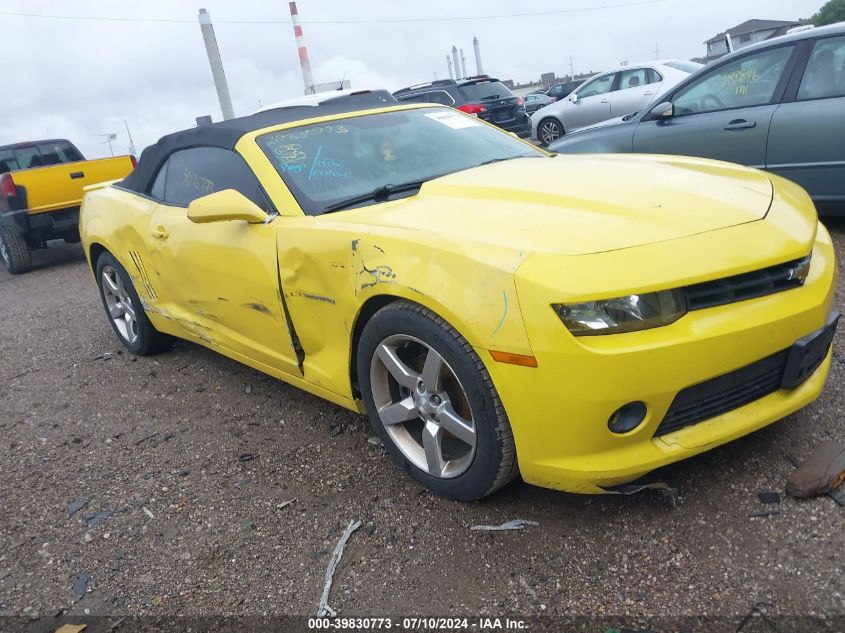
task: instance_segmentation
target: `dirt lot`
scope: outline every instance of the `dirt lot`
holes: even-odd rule
[[[189,343],[157,357],[134,358],[123,352],[109,327],[79,247],[62,246],[37,256],[38,270],[16,278],[0,271],[0,580],[0,615],[81,612],[120,614],[315,613],[331,551],[351,519],[361,520],[337,571],[331,604],[340,614],[571,613],[602,614],[744,614],[759,600],[772,603],[777,614],[845,614],[845,509],[826,497],[800,502],[785,497],[772,517],[752,518],[750,514],[767,508],[758,499],[758,490],[781,491],[792,468],[783,451],[803,457],[820,441],[845,436],[845,333],[838,332],[831,378],[822,397],[807,409],[745,439],[668,469],[665,476],[679,488],[678,505],[672,510],[656,492],[629,497],[583,497],[551,492],[515,482],[489,500],[471,504],[451,503],[423,491],[394,468],[381,447],[371,444],[366,420]],[[516,517],[540,523],[518,532],[473,533],[471,524],[497,524]],[[845,222],[831,223],[843,269]],[[837,306],[845,313],[845,295],[841,278]],[[88,504],[70,516],[69,504],[80,499]],[[258,457],[240,462],[246,452]],[[89,513],[116,511],[109,517]]]

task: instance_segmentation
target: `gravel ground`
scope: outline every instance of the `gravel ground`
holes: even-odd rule
[[[332,551],[346,524],[357,518],[363,525],[351,538],[336,575],[330,604],[342,615],[363,614],[744,614],[758,601],[772,602],[774,614],[845,614],[845,509],[826,497],[801,502],[785,497],[772,517],[750,518],[763,508],[757,491],[781,491],[792,468],[782,454],[787,450],[802,458],[821,440],[843,437],[845,430],[845,336],[839,328],[831,377],[821,398],[810,407],[751,436],[667,469],[665,475],[680,490],[675,509],[651,491],[631,497],[585,497],[542,490],[517,481],[483,502],[464,504],[433,497],[401,474],[379,446],[368,443],[368,421],[195,345],[183,344],[157,357],[135,358],[122,351],[108,325],[79,246],[61,246],[37,255],[38,270],[16,278],[0,271],[0,573],[0,615],[73,613],[128,614],[314,614]],[[498,524],[517,517],[538,522],[522,531],[490,533],[469,531],[470,524]],[[842,269],[845,250],[845,223],[831,223]],[[87,499],[85,507],[70,516],[69,503]],[[845,313],[842,278],[836,305]]]

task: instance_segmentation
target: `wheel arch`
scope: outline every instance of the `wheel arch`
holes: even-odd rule
[[[92,242],[88,249],[89,264],[93,274],[96,272],[96,263],[100,256],[105,252],[111,253],[105,246],[98,242]]]

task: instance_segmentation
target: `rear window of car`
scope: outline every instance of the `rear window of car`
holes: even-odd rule
[[[682,61],[670,61],[665,63],[665,67],[666,66],[676,69],[689,74],[693,73],[703,67],[703,65],[694,62]]]
[[[12,171],[79,161],[83,160],[81,154],[67,141],[49,141],[20,147],[0,149],[0,173]]]
[[[498,81],[484,81],[482,82],[458,86],[458,92],[469,102],[479,102],[487,100],[500,99],[513,96],[513,93],[505,85]]]

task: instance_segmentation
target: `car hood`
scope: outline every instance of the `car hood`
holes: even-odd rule
[[[368,206],[331,216],[332,220],[437,233],[441,242],[480,242],[521,251],[576,255],[622,249],[717,230],[762,219],[770,208],[773,192],[771,181],[760,171],[726,163],[682,156],[593,155],[517,159],[465,170],[427,182],[415,196]]]

